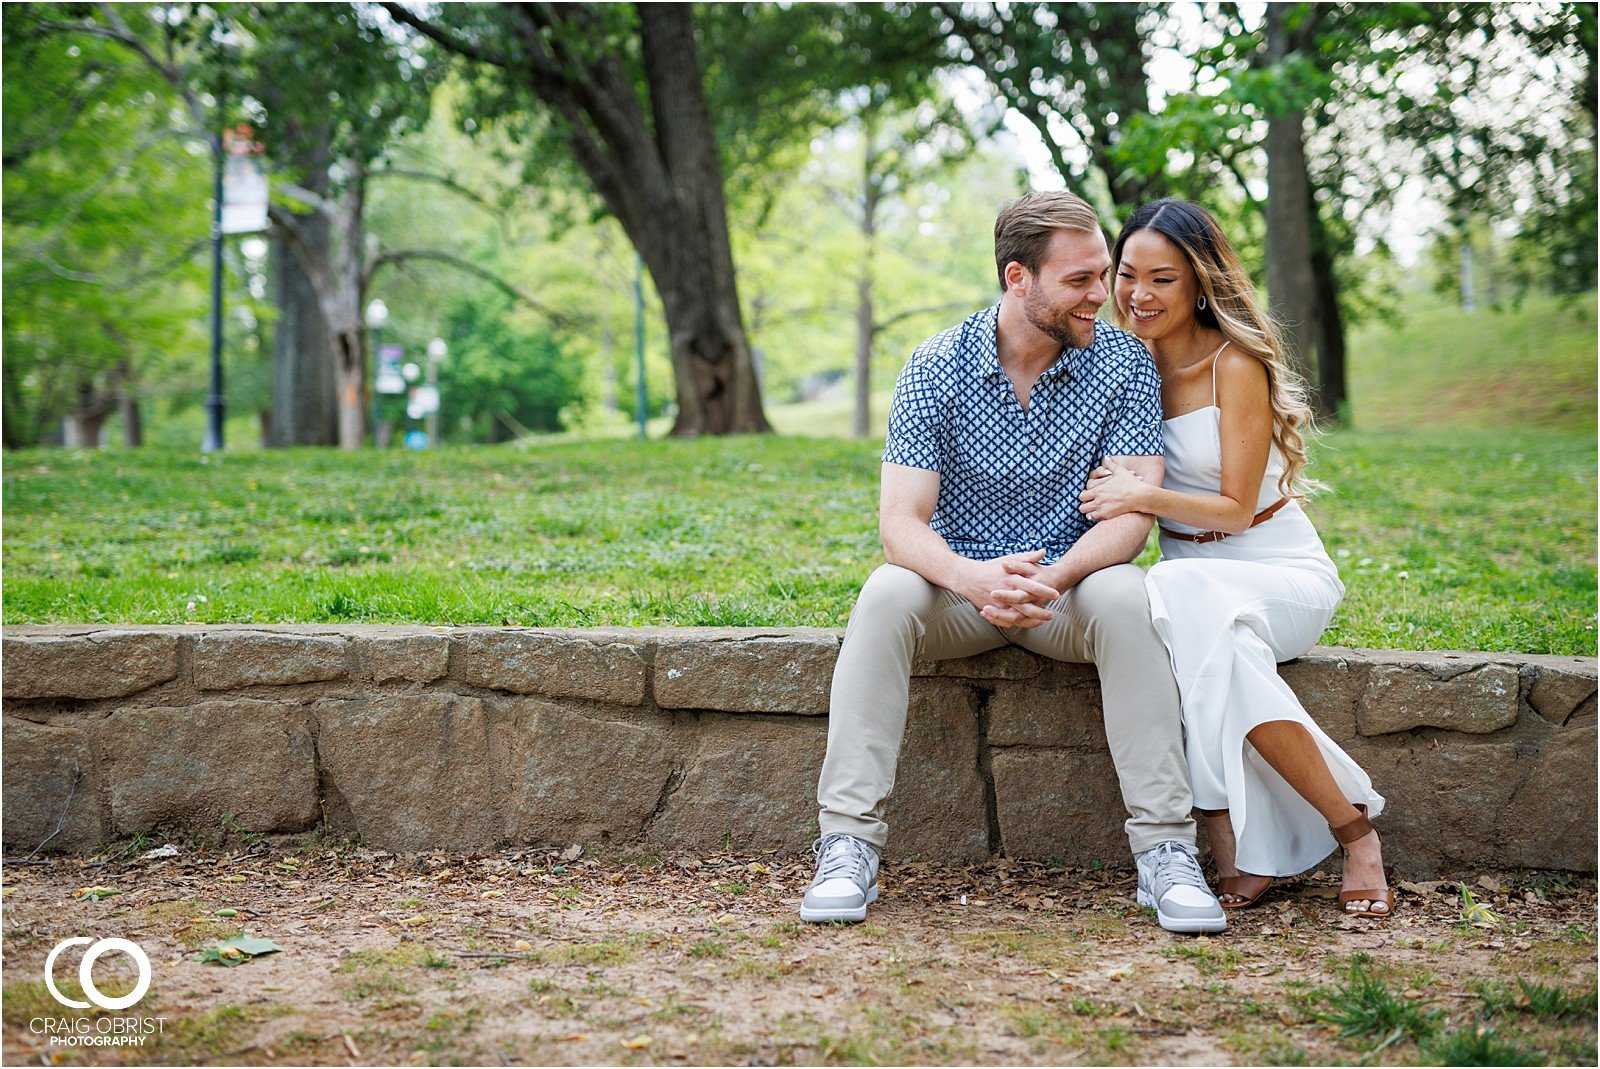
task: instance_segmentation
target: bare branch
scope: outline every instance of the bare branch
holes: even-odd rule
[[[416,260],[429,260],[444,263],[489,282],[508,296],[538,311],[556,325],[562,327],[572,327],[587,320],[555,310],[515,286],[494,272],[454,254],[434,249],[400,249],[382,253],[373,259],[366,269],[363,281],[364,292],[377,271],[384,266]]]
[[[337,208],[335,204],[319,194],[293,183],[280,181],[273,181],[272,192],[282,194],[294,201],[305,205],[325,215],[332,216],[336,214]]]
[[[381,6],[394,20],[415,30],[453,54],[492,66],[504,69],[512,68],[513,63],[510,57],[469,41],[412,13],[398,3],[382,1]]]
[[[446,175],[404,168],[388,167],[383,169],[369,172],[370,176],[394,176],[429,182],[445,187],[477,203],[487,211],[498,214],[499,206],[482,194],[461,184],[451,177]]]
[[[905,320],[926,314],[941,313],[963,309],[970,307],[970,303],[965,301],[953,301],[941,304],[909,309],[874,323],[872,328],[875,335],[885,331]]]

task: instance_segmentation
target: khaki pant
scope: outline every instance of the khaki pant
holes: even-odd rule
[[[1000,629],[984,620],[972,603],[906,569],[886,563],[869,576],[851,617],[833,677],[827,750],[818,788],[821,834],[848,833],[882,848],[889,832],[881,812],[892,787],[906,723],[911,665],[916,656],[936,660],[965,657],[1010,644],[1062,661],[1095,663],[1100,675],[1106,733],[1128,816],[1125,826],[1133,852],[1139,853],[1167,840],[1195,843],[1191,792],[1183,750],[1179,699],[1167,652],[1151,623],[1142,571],[1128,563],[1094,572],[1050,606],[1056,617],[1035,629]]]

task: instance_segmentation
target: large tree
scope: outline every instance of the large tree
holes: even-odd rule
[[[663,305],[676,381],[678,411],[672,434],[686,436],[769,431],[743,321],[729,239],[721,157],[706,94],[692,7],[686,4],[588,5],[531,4],[448,7],[426,17],[396,3],[384,4],[393,17],[474,66],[489,80],[503,111],[537,103],[608,211],[617,218],[651,273]]]

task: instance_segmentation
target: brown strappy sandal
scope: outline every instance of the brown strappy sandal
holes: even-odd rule
[[[1342,911],[1348,916],[1366,916],[1378,919],[1386,919],[1393,915],[1395,907],[1394,895],[1389,888],[1341,891],[1338,900]],[[1364,807],[1356,807],[1362,811],[1355,819],[1338,827],[1330,826],[1330,831],[1341,846],[1341,859],[1348,859],[1347,846],[1376,831],[1365,814]],[[1365,899],[1369,904],[1368,908],[1351,909],[1349,903]],[[1373,910],[1370,905],[1383,903],[1387,907],[1382,911]]]
[[[1274,877],[1240,873],[1236,875],[1218,878],[1216,892],[1219,897],[1219,905],[1225,910],[1250,908],[1258,904],[1274,881]],[[1212,818],[1227,813],[1227,809],[1209,810],[1196,808],[1203,818]],[[1233,902],[1221,901],[1222,895],[1230,895],[1241,900]]]
[[[1251,908],[1259,904],[1266,893],[1274,883],[1274,877],[1241,873],[1239,875],[1218,878],[1217,887],[1220,906],[1226,910],[1234,910]],[[1221,895],[1231,895],[1241,900],[1231,902],[1221,900]]]

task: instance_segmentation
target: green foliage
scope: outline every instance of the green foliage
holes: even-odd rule
[[[440,373],[440,391],[448,401],[448,438],[459,435],[475,441],[506,441],[528,431],[557,431],[563,429],[564,410],[580,401],[581,368],[548,333],[520,329],[509,320],[506,300],[464,300],[448,316],[445,335],[451,352]]]
[[[22,4],[9,6],[3,25],[4,143],[4,321],[3,404],[0,408],[6,447],[37,444],[82,392],[103,388],[112,369],[122,388],[137,392],[139,380],[171,375],[181,359],[198,364],[205,345],[196,325],[205,308],[204,249],[209,231],[208,198],[212,168],[206,147],[170,124],[167,113],[179,106],[169,87],[120,44],[64,30],[78,5]]]

